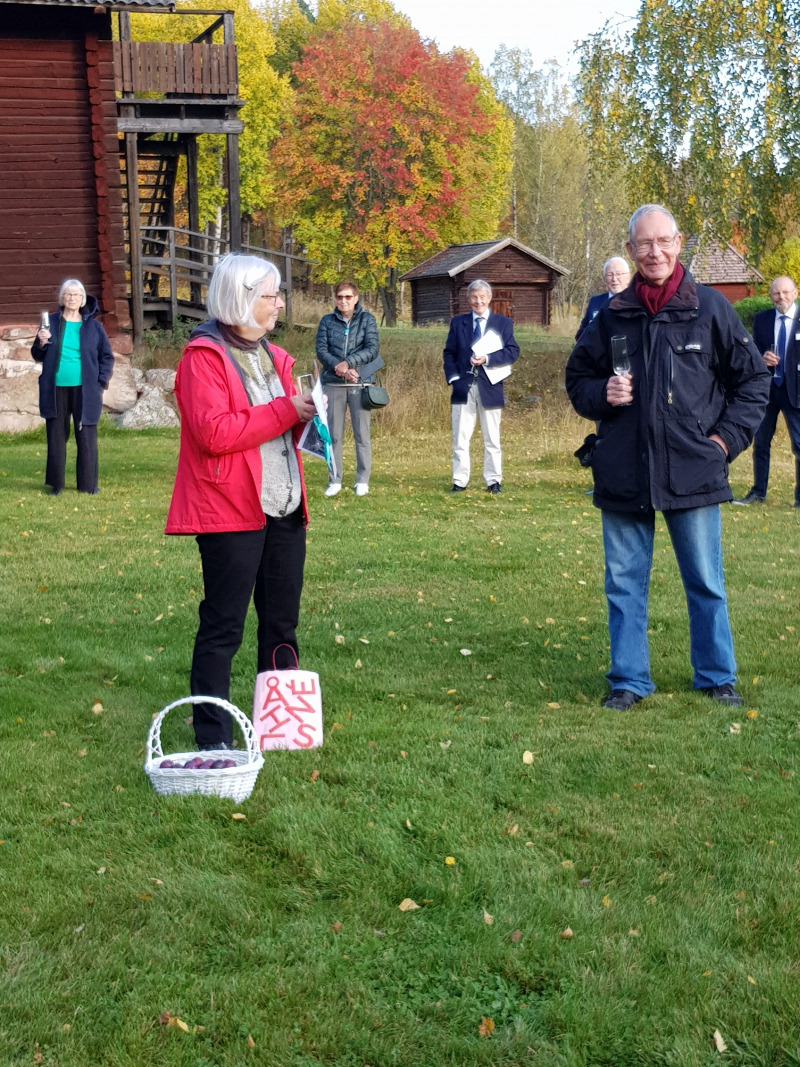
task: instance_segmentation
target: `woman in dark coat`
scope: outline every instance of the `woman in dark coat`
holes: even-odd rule
[[[79,492],[98,493],[97,425],[102,409],[102,394],[107,388],[113,372],[114,359],[107,333],[95,317],[98,307],[96,299],[88,295],[78,279],[68,279],[62,284],[59,294],[59,310],[49,315],[49,328],[40,327],[31,350],[34,360],[43,364],[39,380],[40,414],[46,421],[47,457],[45,480],[52,495],[59,495],[65,487],[66,447],[72,420],[77,448],[77,488]]]

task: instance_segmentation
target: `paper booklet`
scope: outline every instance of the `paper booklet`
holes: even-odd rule
[[[300,451],[322,459],[327,463],[331,477],[335,481],[338,476],[333,455],[321,379],[317,376],[311,394],[317,413],[314,418],[305,424],[298,442],[298,447]]]
[[[487,329],[481,338],[472,345],[472,350],[475,356],[483,355],[488,359],[492,354],[502,350],[504,346],[502,337],[493,329]],[[510,375],[512,368],[510,364],[491,367],[484,364],[484,370],[491,384],[495,385],[502,381]]]

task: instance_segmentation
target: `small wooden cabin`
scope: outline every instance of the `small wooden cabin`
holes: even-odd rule
[[[491,307],[494,312],[508,316],[516,323],[530,323],[547,326],[551,321],[552,290],[560,277],[568,275],[568,271],[512,238],[451,246],[426,260],[403,275],[400,281],[410,281],[412,294],[412,323],[418,325],[448,321],[455,315],[468,312],[467,289],[472,281],[480,278],[492,285],[493,297]]]
[[[764,282],[764,278],[730,243],[720,240],[709,233],[690,235],[685,242],[679,258],[686,269],[690,271],[697,282],[707,285],[719,291],[732,303],[754,295],[756,286]]]

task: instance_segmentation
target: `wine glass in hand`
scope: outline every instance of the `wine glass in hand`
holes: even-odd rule
[[[630,374],[631,370],[631,365],[627,347],[627,337],[618,335],[611,337],[612,368],[615,376],[620,377],[624,377]],[[629,402],[618,406],[627,406]]]

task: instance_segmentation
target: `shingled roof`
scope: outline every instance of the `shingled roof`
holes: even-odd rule
[[[685,268],[689,270],[699,283],[709,285],[763,283],[764,279],[760,272],[750,265],[732,245],[709,234],[693,234],[687,238],[679,257]]]
[[[556,264],[540,254],[512,238],[506,238],[497,240],[457,245],[453,245],[431,257],[404,274],[399,280],[408,281],[422,278],[446,276],[452,277],[506,247],[511,246],[532,257],[541,263],[564,276],[568,275],[570,271]]]

